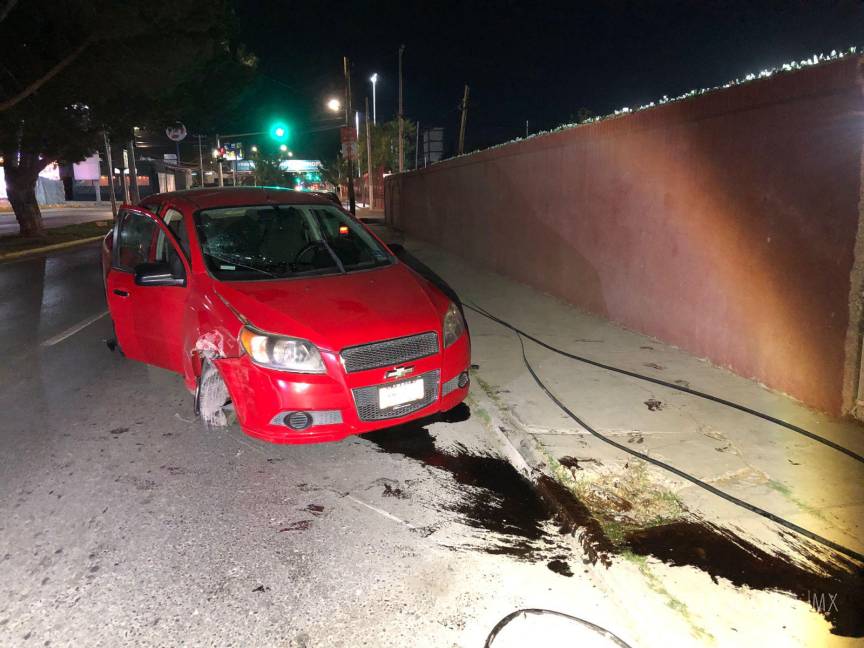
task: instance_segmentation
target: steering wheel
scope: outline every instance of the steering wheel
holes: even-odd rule
[[[300,259],[311,251],[315,251],[322,246],[322,241],[313,241],[304,246],[295,256],[290,265],[305,265],[309,266],[313,265],[312,260],[306,261]]]

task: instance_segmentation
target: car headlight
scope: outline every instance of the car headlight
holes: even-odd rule
[[[240,341],[245,351],[256,364],[270,368],[288,371],[307,373],[324,373],[326,370],[319,351],[315,345],[305,340],[266,333],[247,326],[242,329],[240,335]]]
[[[465,331],[465,324],[461,313],[457,306],[451,302],[445,315],[443,322],[444,347],[446,348],[459,339]]]

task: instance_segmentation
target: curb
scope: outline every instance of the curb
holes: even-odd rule
[[[487,428],[497,442],[505,459],[536,488],[542,499],[556,511],[571,528],[578,528],[581,521],[571,513],[571,503],[563,497],[561,491],[549,484],[559,484],[557,478],[545,471],[546,465],[545,458],[537,451],[536,444],[529,434],[521,430],[521,426],[498,405],[485,391],[477,380],[472,380],[472,387],[476,387],[470,394],[475,403],[488,414],[489,420]]]
[[[110,200],[106,200],[101,202],[93,201],[71,201],[64,203],[42,204],[39,205],[40,209],[64,209],[68,208],[75,209],[79,208],[92,209],[107,205],[110,209]],[[0,214],[14,214],[14,211],[11,206],[6,206],[5,204],[0,207]]]
[[[23,257],[33,255],[69,248],[101,240],[104,238],[104,234],[99,236],[91,237],[58,243],[29,249],[6,253],[0,253],[0,262],[5,261],[12,260]]]
[[[472,380],[469,398],[488,415],[488,423],[483,424],[493,437],[506,460],[534,486],[543,501],[555,511],[561,523],[562,532],[571,537],[575,555],[583,558],[584,572],[603,596],[622,610],[622,630],[626,629],[627,635],[634,639],[641,637],[640,624],[627,610],[626,602],[616,593],[615,586],[606,573],[610,565],[598,560],[592,563],[585,560],[587,552],[579,533],[581,520],[572,514],[572,502],[563,493],[565,488],[555,477],[548,474],[545,459],[538,450],[535,442],[519,423],[495,402],[486,392],[477,380]]]

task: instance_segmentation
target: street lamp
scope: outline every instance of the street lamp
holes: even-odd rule
[[[378,78],[378,74],[374,73],[370,78],[372,84],[373,104],[373,124],[377,125],[377,117],[376,94],[376,86]]]
[[[335,98],[332,98],[327,101],[326,105],[329,110],[337,113],[341,112],[342,105],[339,99]]]
[[[281,152],[285,152],[289,149],[288,148],[286,144],[282,144],[279,148]]]

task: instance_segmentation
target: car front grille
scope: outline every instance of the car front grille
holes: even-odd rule
[[[429,405],[437,400],[440,380],[440,371],[436,369],[404,381],[399,381],[352,389],[358,416],[363,421],[371,421],[395,418],[409,414]],[[383,410],[379,408],[379,400],[378,393],[379,387],[384,387],[410,380],[415,380],[422,377],[424,385],[424,394],[422,399]]]
[[[437,333],[432,332],[415,335],[346,348],[342,350],[341,355],[345,370],[349,373],[396,365],[436,354],[439,350]]]

